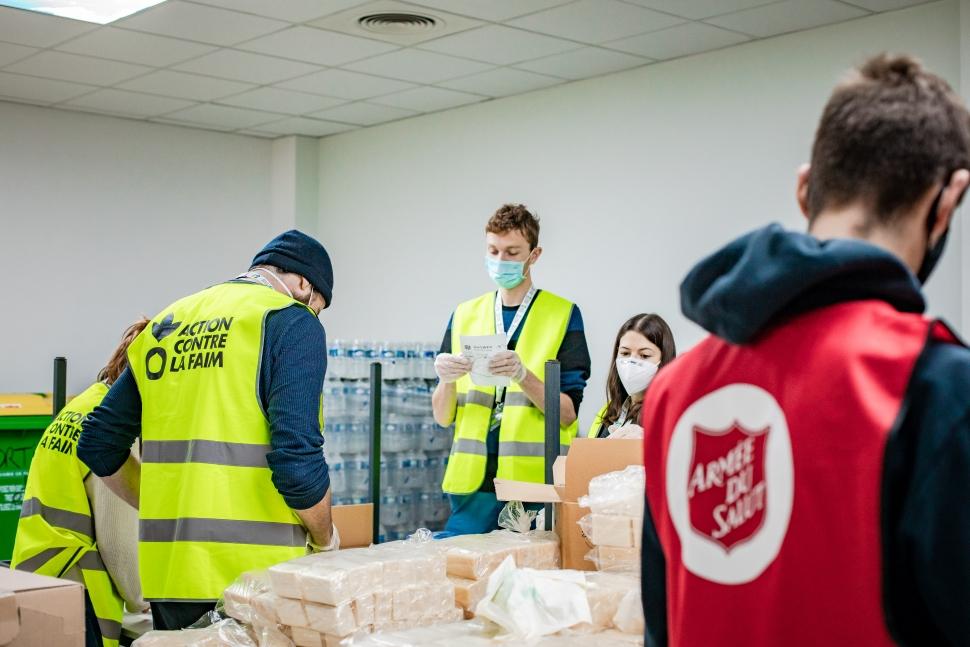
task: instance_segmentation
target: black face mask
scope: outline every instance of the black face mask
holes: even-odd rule
[[[942,257],[949,233],[950,229],[948,227],[937,242],[932,247],[928,247],[924,255],[924,258],[917,273],[917,279],[924,285]],[[926,224],[926,229],[928,235],[932,232],[938,217],[938,209],[945,187],[943,187],[937,195],[932,204],[929,213]]]

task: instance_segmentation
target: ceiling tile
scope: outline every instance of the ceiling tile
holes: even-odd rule
[[[97,28],[93,24],[34,12],[6,7],[0,7],[0,41],[45,48],[53,46],[66,40]]]
[[[440,85],[451,89],[475,93],[493,97],[507,96],[530,91],[562,83],[564,79],[508,68],[499,68],[490,71],[462,78],[444,82]]]
[[[286,27],[287,23],[270,19],[212,7],[174,0],[170,0],[152,8],[116,22],[112,25],[119,27],[219,45],[228,46],[266,34]]]
[[[408,46],[470,29],[482,25],[482,21],[441,10],[433,10],[394,0],[373,0],[352,8],[309,23],[320,28],[351,35],[374,39],[402,46]],[[385,31],[374,31],[358,23],[363,16],[383,14],[401,14],[403,13],[418,13],[437,20],[432,28]]]
[[[39,51],[35,48],[0,42],[0,67],[25,58]]]
[[[109,27],[104,27],[63,44],[57,48],[62,51],[154,66],[167,66],[214,51],[213,47],[187,41]]]
[[[648,64],[650,60],[630,55],[598,48],[586,48],[516,65],[517,68],[574,80],[605,74]]]
[[[226,106],[220,106],[209,104],[203,104],[168,114],[166,118],[184,122],[196,123],[234,129],[247,128],[279,119],[279,115],[270,113]]]
[[[669,27],[684,21],[679,18],[615,0],[580,0],[580,1],[513,20],[509,24],[526,29],[589,43],[600,43]]]
[[[339,69],[329,69],[320,72],[281,83],[280,87],[316,93],[328,96],[352,100],[368,98],[412,88],[415,84]]]
[[[209,101],[241,92],[255,87],[250,84],[225,80],[168,70],[161,70],[124,83],[118,87],[131,90],[200,101]]]
[[[263,87],[223,99],[219,103],[255,109],[296,115],[300,115],[321,110],[339,105],[345,101],[319,95],[267,87]]]
[[[866,15],[866,11],[832,0],[788,0],[781,2],[709,19],[709,23],[755,36],[764,37],[806,29],[843,21]]]
[[[418,114],[414,111],[364,102],[357,102],[347,104],[312,114],[313,117],[364,126],[372,125],[409,117]]]
[[[311,73],[321,68],[305,63],[234,50],[223,49],[177,66],[174,69],[264,85]]]
[[[496,22],[504,21],[509,19],[567,3],[573,0],[409,0],[414,4],[430,7]]]
[[[398,46],[369,39],[356,37],[304,26],[297,26],[244,44],[240,48],[248,50],[326,65],[338,65],[398,49]]]
[[[281,136],[277,133],[273,133],[256,130],[245,129],[236,131],[238,134],[252,136],[261,138],[274,139]]]
[[[273,132],[283,135],[302,135],[314,137],[320,137],[355,129],[355,126],[345,124],[299,117],[295,117],[260,126],[259,131]]]
[[[487,97],[456,91],[431,87],[422,87],[377,98],[372,101],[376,103],[423,112],[427,112],[456,107],[485,100]]]
[[[748,41],[750,38],[741,34],[701,23],[691,22],[663,30],[608,43],[608,47],[659,60],[669,59],[721,48]]]
[[[492,67],[482,63],[414,49],[405,49],[394,53],[376,57],[347,66],[347,69],[421,83],[433,83],[488,70]]]
[[[47,104],[60,102],[93,91],[94,87],[85,85],[0,72],[0,97],[23,100],[35,103]]]
[[[364,0],[287,0],[279,1],[255,0],[194,0],[205,4],[297,23],[304,22],[340,11],[361,3]]]
[[[154,117],[149,119],[150,121],[170,125],[199,129],[210,130],[222,132],[230,132],[236,130],[236,128],[211,124],[206,124],[188,121],[184,120],[172,119],[168,117]]]
[[[625,0],[648,8],[666,12],[694,20],[730,13],[753,7],[769,4],[777,0]]]
[[[135,76],[149,72],[151,68],[143,66],[52,51],[44,51],[6,67],[7,71],[95,85],[112,85]]]
[[[68,101],[64,106],[85,108],[108,113],[129,116],[141,117],[156,116],[188,107],[193,103],[183,100],[112,89],[105,89]]]
[[[439,39],[419,46],[423,49],[502,65],[533,59],[579,48],[579,44],[569,41],[499,25],[490,25]]]
[[[933,0],[844,0],[842,1],[871,11],[879,12],[894,10],[926,3]]]

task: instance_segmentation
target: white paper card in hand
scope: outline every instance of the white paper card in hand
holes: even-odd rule
[[[478,386],[485,386],[508,387],[510,383],[510,377],[492,375],[488,367],[490,360],[495,354],[507,350],[508,340],[504,334],[497,335],[471,336],[464,335],[460,337],[462,356],[472,360],[472,368],[470,372],[470,376],[473,383]]]

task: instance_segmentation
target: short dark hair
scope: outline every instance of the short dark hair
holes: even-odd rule
[[[526,205],[519,204],[504,204],[495,212],[486,225],[485,232],[490,233],[502,234],[511,231],[520,231],[530,244],[530,250],[538,247],[539,227],[539,218],[527,209]]]
[[[970,168],[970,115],[959,97],[944,79],[927,71],[914,58],[883,53],[868,60],[835,89],[823,112],[814,141],[808,187],[808,215],[813,219],[826,208],[838,208],[861,199],[872,212],[878,224],[890,224],[903,212],[912,207],[936,183],[947,180],[951,173],[962,168]]]

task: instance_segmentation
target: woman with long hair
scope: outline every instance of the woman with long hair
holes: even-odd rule
[[[127,328],[108,362],[99,372],[95,383],[70,401],[45,430],[31,461],[11,564],[12,568],[80,582],[85,585],[86,647],[117,647],[121,634],[123,612],[126,605],[133,612],[142,611],[147,606],[141,598],[137,560],[137,511],[115,495],[75,454],[83,420],[102,401],[110,386],[127,369],[127,348],[150,321],[142,318]]]
[[[614,344],[607,382],[607,401],[596,417],[587,437],[607,438],[635,437],[643,433],[639,424],[644,393],[657,372],[676,357],[676,349],[673,335],[667,323],[659,315],[642,313],[632,317],[621,326]]]

